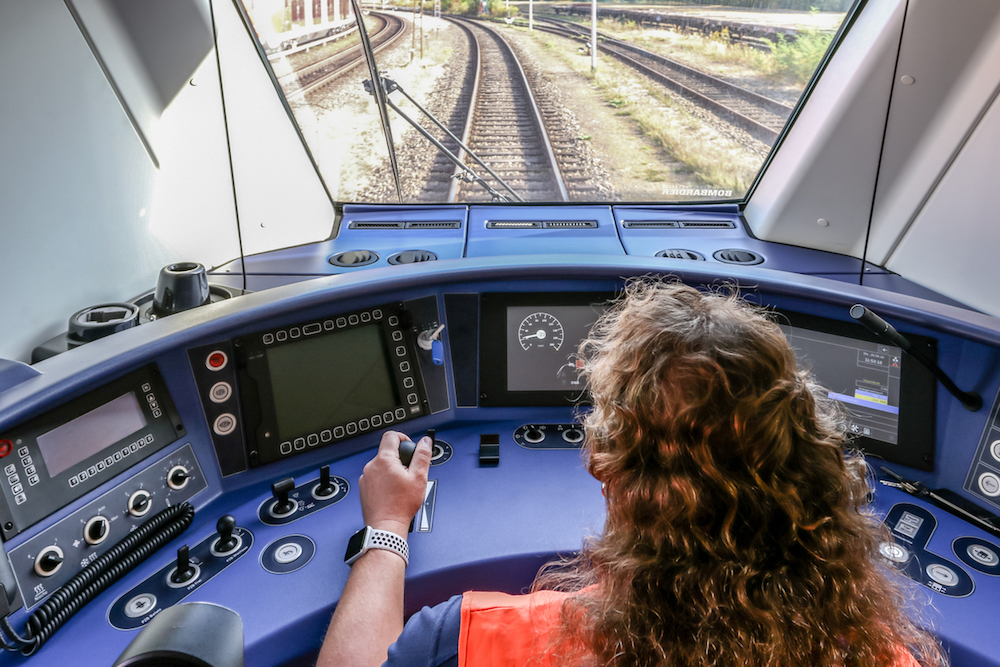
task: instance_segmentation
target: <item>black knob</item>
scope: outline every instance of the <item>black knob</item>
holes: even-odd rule
[[[149,504],[150,500],[150,496],[145,494],[135,495],[131,508],[137,512],[143,512]]]
[[[188,582],[194,577],[196,573],[195,569],[191,566],[189,556],[189,547],[185,545],[178,549],[177,554],[177,563],[175,571],[170,576],[170,581],[176,584],[180,584]]]
[[[89,523],[87,533],[88,543],[95,544],[101,542],[106,535],[108,530],[108,521],[102,517],[98,517],[93,521]]]
[[[47,573],[54,572],[64,560],[63,556],[54,551],[47,551],[40,559],[40,566],[41,570]]]
[[[320,470],[320,480],[314,490],[314,494],[317,498],[322,499],[328,498],[334,495],[337,490],[337,486],[331,483],[330,469],[329,465],[323,465]]]
[[[272,484],[271,490],[276,500],[271,509],[271,512],[276,515],[286,515],[294,511],[296,504],[288,498],[289,494],[295,487],[294,479],[290,477],[278,481]]]
[[[176,466],[169,474],[168,481],[171,488],[178,489],[183,487],[185,481],[190,478],[190,474],[188,470],[182,466]]]
[[[536,427],[531,427],[525,432],[524,437],[526,441],[533,444],[542,442],[545,438],[545,433],[541,430]]]
[[[217,530],[220,536],[215,546],[215,551],[225,554],[235,549],[238,544],[238,540],[233,537],[233,532],[236,526],[236,521],[234,517],[230,515],[223,515],[217,522]]]

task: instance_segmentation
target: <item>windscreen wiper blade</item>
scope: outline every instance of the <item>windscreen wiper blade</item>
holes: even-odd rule
[[[374,95],[379,112],[380,121],[387,144],[390,162],[398,199],[402,204],[402,197],[400,184],[399,171],[386,104],[387,94],[380,84],[369,91]],[[350,0],[355,16],[370,75],[373,81],[379,81],[377,67],[369,36],[363,20],[363,15],[358,0]]]
[[[506,196],[498,192],[493,188],[470,167],[433,136],[422,126],[406,114],[388,97],[388,93],[399,91],[422,113],[428,118],[441,130],[457,143],[460,148],[502,186],[516,201],[524,203],[524,199],[520,196],[453,133],[433,115],[404,90],[397,82],[383,75],[382,80],[382,87],[385,92],[388,105],[405,120],[433,144],[462,171],[452,177],[471,183],[478,183],[490,193],[494,201],[501,202],[510,201]],[[370,83],[365,81],[367,91]]]

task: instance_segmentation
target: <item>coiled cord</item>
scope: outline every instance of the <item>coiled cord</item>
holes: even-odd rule
[[[5,616],[0,623],[5,633],[18,645],[12,647],[4,642],[4,649],[11,651],[19,651],[26,656],[32,655],[67,621],[82,607],[144,561],[164,545],[189,527],[194,517],[195,510],[189,503],[185,502],[178,505],[166,508],[152,517],[84,568],[55,592],[30,616],[25,625],[25,637],[18,636]]]

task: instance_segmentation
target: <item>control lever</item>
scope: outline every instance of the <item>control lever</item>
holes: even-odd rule
[[[222,516],[217,522],[216,528],[220,536],[215,546],[215,550],[220,553],[226,554],[235,549],[238,544],[238,540],[233,537],[233,532],[236,526],[236,521],[234,517],[228,514]]]
[[[399,444],[399,454],[402,464],[406,467],[408,467],[415,451],[416,445],[412,440],[401,440]]]
[[[418,347],[423,350],[427,350],[431,351],[432,360],[435,365],[442,365],[444,361],[443,344],[439,337],[445,326],[443,323],[435,327],[430,327],[419,334],[417,340]]]
[[[288,477],[271,484],[271,490],[276,500],[271,509],[272,515],[286,515],[291,513],[296,508],[296,504],[288,498],[289,494],[295,487],[294,478]]]
[[[331,482],[330,465],[323,465],[320,470],[320,478],[319,482],[313,491],[315,497],[321,499],[325,499],[334,495],[338,488]]]
[[[190,563],[189,553],[189,549],[188,545],[184,545],[177,550],[177,563],[175,571],[170,576],[170,581],[176,584],[180,584],[188,582],[195,576],[196,572]]]

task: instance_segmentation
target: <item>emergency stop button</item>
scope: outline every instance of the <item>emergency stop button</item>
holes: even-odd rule
[[[215,350],[208,355],[206,359],[206,367],[212,371],[219,371],[225,368],[228,363],[228,356],[223,350]]]

